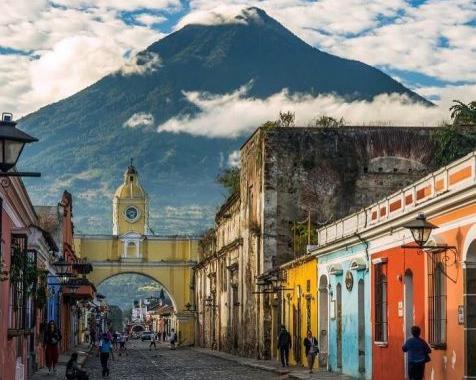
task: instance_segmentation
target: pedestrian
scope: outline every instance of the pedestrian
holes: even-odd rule
[[[118,339],[120,347],[119,348],[119,353],[120,357],[123,351],[126,355],[127,357],[126,345],[125,347],[126,341],[126,334],[125,332],[121,334],[120,334]]]
[[[165,328],[162,332],[162,341],[165,342],[166,342],[166,333]]]
[[[107,333],[104,333],[100,341],[99,346],[100,356],[100,360],[102,368],[102,377],[109,376],[110,371],[108,365],[109,355],[110,353],[113,360],[114,360],[112,343]]]
[[[292,345],[292,341],[291,337],[289,333],[284,325],[283,326],[282,324],[280,333],[278,337],[278,348],[279,350],[282,367],[287,367],[289,366],[288,362],[289,356],[289,349],[290,351]]]
[[[151,350],[152,344],[156,350],[157,349],[156,344],[156,334],[157,333],[153,332],[152,333],[150,336],[151,341],[149,347],[149,351]]]
[[[77,361],[78,357],[78,353],[74,352],[71,356],[70,360],[67,362],[65,376],[68,380],[89,380],[89,377],[86,372],[79,365]]]
[[[90,340],[91,348],[95,348],[96,346],[96,331],[95,329],[91,329],[90,334]]]
[[[422,380],[424,377],[425,364],[431,360],[429,354],[431,353],[431,349],[426,341],[420,337],[421,331],[420,326],[412,326],[411,331],[412,337],[408,338],[404,344],[402,350],[407,353],[408,372],[408,376],[409,380]]]
[[[174,329],[171,329],[170,340],[170,348],[173,350],[177,349],[176,348],[177,339],[177,335]]]
[[[48,368],[50,374],[52,370],[56,374],[56,366],[58,362],[59,351],[58,348],[59,343],[62,338],[61,334],[59,330],[56,325],[55,321],[51,320],[48,324],[45,334],[44,341],[45,348],[46,364]]]
[[[308,330],[306,338],[304,338],[305,354],[307,358],[308,363],[309,373],[313,373],[313,368],[316,356],[319,353],[318,342],[317,338],[313,336],[311,331],[309,330]]]
[[[112,336],[113,349],[116,350],[118,349],[118,332],[116,331],[115,330]]]

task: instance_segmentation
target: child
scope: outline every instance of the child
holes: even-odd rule
[[[82,369],[81,368],[77,362],[78,356],[78,355],[75,351],[71,356],[70,360],[68,362],[66,367],[66,371],[65,375],[68,380],[89,380],[89,378],[86,372]]]

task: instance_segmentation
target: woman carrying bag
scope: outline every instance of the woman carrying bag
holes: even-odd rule
[[[304,340],[305,352],[307,359],[308,363],[309,373],[313,373],[313,368],[316,356],[319,353],[318,342],[317,338],[313,336],[311,331],[309,330],[307,333],[306,339],[305,337]]]

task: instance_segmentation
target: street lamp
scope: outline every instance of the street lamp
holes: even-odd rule
[[[73,276],[71,272],[68,272],[68,267],[71,265],[65,261],[64,258],[61,258],[52,264],[55,269],[57,275],[61,284],[63,285],[67,283],[69,279]]]
[[[0,124],[0,176],[6,177],[10,176],[33,177],[38,177],[42,175],[40,173],[24,172],[9,172],[16,164],[23,149],[25,144],[26,144],[38,141],[39,140],[16,128],[17,123],[13,121],[13,115],[10,113],[2,113]]]
[[[425,246],[430,237],[432,230],[439,227],[427,221],[424,214],[419,214],[415,220],[411,221],[403,227],[409,229],[412,235],[415,242],[420,248]]]

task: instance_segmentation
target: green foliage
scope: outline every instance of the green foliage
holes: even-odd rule
[[[109,307],[109,311],[108,316],[111,322],[111,327],[116,331],[122,331],[123,327],[123,313],[120,307],[116,305],[110,305]]]
[[[453,124],[446,124],[440,127],[433,137],[436,146],[435,157],[435,163],[439,166],[443,166],[466,155],[476,148],[476,131],[473,127],[465,128],[461,128],[462,125],[476,125],[476,101],[471,102],[466,105],[462,101],[454,100],[454,105],[450,107],[451,117],[453,120]]]
[[[293,234],[293,247],[296,257],[304,255],[308,252],[306,251],[307,245],[309,240],[311,244],[317,244],[317,240],[318,238],[316,230],[317,226],[311,222],[311,227],[309,232],[308,223],[295,223],[291,225],[291,231]],[[307,238],[310,232],[310,239]]]
[[[38,286],[36,292],[36,304],[37,308],[43,308],[47,301],[47,271],[40,271],[39,274],[38,282]]]
[[[337,128],[345,126],[345,121],[343,117],[339,118],[341,119],[336,119],[333,117],[322,115],[314,120],[314,121],[309,125],[313,127],[328,128]]]
[[[14,284],[23,285],[26,294],[31,294],[33,290],[35,284],[38,280],[39,271],[35,264],[33,259],[25,252],[16,246],[17,247],[13,247],[13,251],[11,256],[10,273],[10,282]]]
[[[230,195],[234,194],[239,192],[240,188],[240,169],[236,167],[228,168],[222,170],[216,178],[216,182],[220,184],[227,189]]]
[[[451,115],[452,120],[453,118],[453,125],[461,125],[468,124],[472,125],[476,124],[476,101],[473,101],[467,104],[465,104],[458,100],[452,100],[455,104],[450,107]]]
[[[282,112],[280,110],[279,114],[279,118],[277,120],[273,121],[266,121],[261,127],[265,129],[275,128],[286,127],[295,127],[295,113],[294,113],[290,111]]]
[[[436,146],[435,157],[434,155],[435,163],[439,166],[443,166],[462,157],[475,149],[476,145],[476,135],[475,131],[461,131],[454,125],[444,125],[436,131],[433,137]]]

